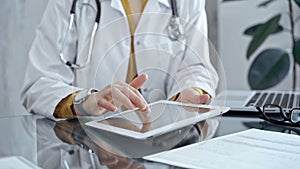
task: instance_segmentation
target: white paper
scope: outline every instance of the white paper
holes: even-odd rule
[[[144,157],[144,159],[150,160],[186,168],[213,169],[271,169],[283,169],[281,168],[294,169],[300,169],[300,136],[281,133],[254,129],[249,130],[229,135],[194,144],[184,147],[148,156]]]
[[[0,169],[41,169],[29,161],[24,158],[20,156],[13,156],[9,157],[6,157],[0,158]]]

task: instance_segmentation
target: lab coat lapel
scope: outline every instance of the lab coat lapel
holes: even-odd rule
[[[115,9],[121,13],[122,13],[123,16],[126,16],[126,14],[122,4],[121,0],[112,0],[111,3],[111,7]]]
[[[163,5],[168,8],[170,8],[171,7],[169,1],[170,0],[148,0],[143,12],[144,14],[142,15],[136,28],[136,31],[134,32],[144,32],[148,30],[149,31],[153,30],[152,26],[158,26],[156,25],[149,25],[149,16],[153,14],[151,13],[157,14],[162,12],[163,11],[162,6]],[[144,16],[147,15],[147,17]],[[146,25],[148,26],[145,26]]]
[[[164,5],[169,8],[171,8],[170,4],[170,0],[157,0],[159,4],[160,3]]]
[[[170,8],[170,5],[169,0],[148,0],[148,1],[145,7],[144,12],[146,13],[150,12],[152,13],[159,12],[161,11],[160,6],[161,3],[163,5]]]

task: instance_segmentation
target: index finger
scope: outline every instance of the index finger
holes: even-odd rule
[[[148,77],[146,74],[142,74],[138,76],[134,79],[133,80],[129,85],[137,89],[138,89],[147,81]]]

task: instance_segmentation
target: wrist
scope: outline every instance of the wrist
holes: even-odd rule
[[[83,106],[83,104],[89,97],[92,93],[97,92],[97,90],[92,88],[90,89],[85,89],[77,93],[77,94],[74,98],[73,103],[72,105],[73,109],[77,115],[90,115],[90,113],[85,110]]]

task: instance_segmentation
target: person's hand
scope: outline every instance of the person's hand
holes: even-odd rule
[[[210,95],[206,94],[200,94],[199,92],[192,88],[187,88],[189,89],[183,89],[185,90],[181,91],[179,96],[176,101],[179,102],[185,103],[200,104],[207,104],[210,100]]]
[[[116,117],[114,118],[110,118],[101,122],[102,123],[109,124],[107,125],[114,126],[120,128],[129,130],[134,131],[141,133],[147,132],[147,131],[151,130],[152,123],[150,117],[147,117],[144,112],[137,112],[140,119],[140,121],[135,121],[132,119],[120,118]],[[136,126],[134,123],[142,124],[141,125],[141,127]]]
[[[137,77],[129,84],[119,81],[115,83],[111,84],[107,86],[99,92],[95,92],[90,95],[87,100],[82,103],[82,106],[84,110],[92,115],[100,115],[107,111],[116,111],[118,106],[123,106],[127,109],[131,109],[138,108],[143,111],[147,112],[149,108],[146,102],[143,97],[138,90],[147,80],[147,78],[148,78],[146,74],[142,74]],[[82,115],[79,111],[75,109],[75,110],[78,115]]]
[[[196,90],[192,88],[187,88],[189,89],[183,89],[185,90],[181,91],[179,96],[178,97],[176,101],[179,102],[191,104],[207,104],[210,100],[210,95],[206,94],[202,94],[200,93]],[[209,111],[211,109],[201,107],[197,107],[183,106],[184,109],[190,112],[195,112],[204,113]]]

